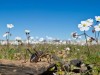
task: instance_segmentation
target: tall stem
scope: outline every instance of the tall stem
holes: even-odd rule
[[[8,35],[7,44],[9,50],[9,45],[10,33],[10,27],[8,31]]]
[[[96,31],[95,34],[95,39],[97,39],[96,36]]]
[[[98,32],[97,43],[98,45],[99,39],[99,34],[100,32]]]
[[[84,32],[86,43],[86,44],[88,51],[88,57],[90,54],[90,52],[87,39],[87,35],[85,31]]]
[[[28,48],[29,46],[29,34],[27,37],[28,43]]]
[[[29,34],[26,33],[27,41],[28,41],[27,48],[25,51],[25,62],[27,62],[27,49],[29,49]]]

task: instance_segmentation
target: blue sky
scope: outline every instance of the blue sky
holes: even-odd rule
[[[85,20],[89,18],[93,18],[94,20],[94,16],[99,16],[100,14],[100,0],[0,0],[0,39],[5,39],[1,36],[8,30],[6,26],[6,25],[11,23],[12,24],[15,26],[12,30],[12,35],[11,39],[14,39],[14,37],[19,36],[25,39],[24,29],[29,29],[31,32],[31,36],[36,37],[34,36],[42,37],[49,36],[62,39],[69,39],[70,37],[70,33],[74,31],[81,33],[77,27],[81,20]]]

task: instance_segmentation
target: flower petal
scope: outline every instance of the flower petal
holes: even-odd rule
[[[78,28],[84,27],[80,24],[78,24]]]
[[[88,31],[89,29],[89,27],[84,27],[80,28],[80,31]]]

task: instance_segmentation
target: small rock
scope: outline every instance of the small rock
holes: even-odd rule
[[[37,62],[38,60],[38,56],[37,58],[36,54],[32,54],[30,58],[30,62]]]
[[[82,73],[91,73],[92,71],[92,69],[89,64],[82,64],[80,69]]]
[[[64,69],[68,72],[72,71],[71,70],[71,65],[69,63],[65,63],[64,65]]]

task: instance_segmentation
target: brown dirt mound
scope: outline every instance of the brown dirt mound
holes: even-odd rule
[[[22,63],[24,62],[22,61],[18,61],[10,60],[0,59],[0,74],[3,75],[38,75],[42,73],[47,70],[47,68],[51,65],[49,63],[45,62],[29,63],[31,62]]]

